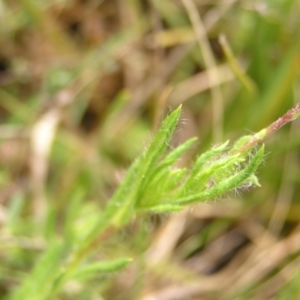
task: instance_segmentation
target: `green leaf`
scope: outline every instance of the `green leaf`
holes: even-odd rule
[[[100,273],[109,273],[113,272],[118,271],[126,267],[132,260],[133,259],[126,257],[111,260],[92,263],[80,268],[74,272],[71,276],[71,278],[75,278],[92,277]]]
[[[104,212],[94,228],[87,236],[80,248],[83,248],[87,245],[98,235],[104,230],[111,225],[115,227],[120,227],[127,223],[135,214],[134,208],[145,188],[146,187],[153,169],[157,167],[157,162],[166,149],[171,138],[174,132],[180,117],[181,110],[181,106],[180,106],[170,114],[165,120],[148,148],[131,166],[122,182],[110,200]]]
[[[244,169],[232,176],[219,183],[217,183],[212,187],[200,193],[193,194],[176,200],[174,204],[180,204],[180,205],[198,202],[208,200],[214,199],[214,198],[224,194],[229,191],[239,187],[243,183],[249,179],[254,173],[260,164],[263,158],[264,150],[264,146],[262,146],[255,154],[245,167]]]
[[[151,207],[143,207],[138,209],[141,211],[147,211],[157,213],[168,213],[181,211],[183,208],[182,206],[174,204],[161,204]]]
[[[212,158],[213,157],[223,152],[226,148],[228,144],[228,141],[227,141],[219,146],[215,147],[200,155],[197,159],[193,166],[188,178],[187,179],[186,184],[188,184],[191,179],[192,181],[198,172],[199,174],[199,172],[206,162]]]
[[[187,170],[185,168],[181,169],[180,167],[176,169],[168,169],[163,172],[157,176],[153,182],[146,190],[143,196],[143,201],[140,201],[136,207],[138,208],[154,206],[160,202],[165,200],[165,197],[170,198],[173,191],[175,192],[175,188],[179,187],[183,178],[185,175]]]
[[[154,200],[155,196],[153,195],[159,186],[158,194],[163,195],[166,189],[165,186],[167,181],[169,186],[173,182],[174,182],[179,175],[177,173],[179,169],[175,172],[169,169],[194,143],[198,139],[194,137],[194,138],[189,139],[169,153],[152,171],[147,182],[147,185],[145,185],[139,195],[140,200],[136,205],[136,207],[140,207],[144,205],[149,206],[150,202],[156,204],[161,196],[156,195],[156,201]],[[149,200],[148,194],[150,189],[152,196],[153,194],[152,200]],[[180,181],[179,177],[175,184],[176,185]],[[182,178],[184,174],[180,177]],[[182,172],[185,173],[186,171]]]
[[[46,299],[51,292],[53,280],[59,267],[59,263],[62,255],[63,248],[57,243],[52,243],[38,262],[34,268],[33,272],[30,273],[30,275],[27,275],[26,279],[23,283],[12,296],[11,300],[20,300],[18,299],[27,300],[35,300]]]
[[[197,140],[196,136],[185,141],[184,143],[177,147],[168,154],[161,162],[159,166],[160,168],[164,168],[172,165],[194,144]]]
[[[172,136],[179,120],[181,111],[181,107],[179,107],[171,113],[164,121],[161,127],[154,138],[147,151],[142,156],[135,167],[134,173],[130,170],[128,176],[132,177],[129,184],[127,175],[125,179],[126,185],[122,184],[121,189],[125,187],[126,193],[118,189],[116,193],[110,201],[111,205],[117,206],[119,209],[113,217],[113,224],[118,227],[127,223],[134,213],[134,206],[141,200],[141,196],[150,179],[150,175],[152,171],[156,166],[158,160],[165,151]]]
[[[225,155],[219,159],[210,163],[200,171],[194,176],[193,180],[190,180],[189,184],[185,184],[187,185],[186,189],[192,191],[196,189],[199,191],[203,189],[207,185],[207,181],[211,178],[218,182],[224,178],[228,178],[234,171],[235,167],[233,166],[241,162],[245,159],[239,157],[239,155]]]

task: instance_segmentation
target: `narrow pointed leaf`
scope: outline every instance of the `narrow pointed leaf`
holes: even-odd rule
[[[143,211],[145,211],[157,213],[168,213],[180,211],[184,208],[183,207],[179,205],[175,204],[161,204],[151,207],[144,207],[138,210]]]
[[[208,200],[210,200],[238,187],[250,177],[255,172],[257,168],[260,164],[263,158],[264,150],[264,146],[262,146],[256,153],[252,159],[249,162],[245,168],[236,174],[229,178],[217,184],[213,187],[202,192],[197,194],[193,194],[179,199],[174,202],[177,204],[185,204],[198,202]]]
[[[71,277],[74,278],[78,278],[95,276],[95,275],[103,273],[109,273],[113,272],[118,271],[126,267],[132,260],[131,258],[125,257],[124,258],[120,258],[112,260],[104,261],[88,264],[87,266],[83,267],[82,267],[74,272]]]
[[[135,172],[134,181],[127,187],[131,188],[124,194],[117,191],[117,195],[113,197],[112,201],[120,203],[121,200],[124,199],[122,206],[113,217],[113,222],[116,226],[120,226],[127,223],[134,212],[134,207],[137,201],[141,200],[140,194],[142,194],[149,180],[149,175],[156,166],[157,161],[161,156],[167,147],[176,127],[179,120],[181,111],[181,107],[179,107],[171,113],[164,121],[161,127],[154,138],[148,149],[141,158]]]

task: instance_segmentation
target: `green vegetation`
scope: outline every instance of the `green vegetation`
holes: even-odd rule
[[[78,0],[46,1],[23,0],[0,2],[0,208],[0,299],[24,300],[67,299],[139,299],[143,300],[202,299],[296,299],[300,297],[299,256],[300,251],[299,156],[300,132],[296,118],[300,115],[299,92],[300,48],[298,19],[300,8],[296,0],[270,1],[124,0],[82,1]]]

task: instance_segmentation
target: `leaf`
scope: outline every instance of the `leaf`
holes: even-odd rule
[[[210,163],[197,174],[194,176],[193,180],[190,180],[189,184],[185,184],[187,185],[186,189],[192,191],[196,189],[199,191],[203,189],[207,183],[210,178],[214,178],[217,182],[221,179],[230,176],[234,171],[235,167],[234,165],[239,163],[245,159],[238,157],[238,155],[223,155],[225,156]]]
[[[124,258],[121,258],[110,260],[92,263],[80,268],[74,272],[71,276],[71,278],[75,278],[92,277],[100,273],[109,273],[113,272],[118,271],[124,268],[131,262],[132,262],[132,259],[127,257],[122,257]]]
[[[155,205],[165,200],[165,197],[170,198],[174,190],[180,186],[182,180],[185,175],[187,170],[184,168],[178,168],[176,169],[168,169],[161,172],[153,182],[146,190],[143,196],[143,201],[140,201],[136,207],[137,208],[150,207]]]
[[[135,211],[135,205],[138,203],[139,197],[143,192],[147,184],[150,177],[149,175],[157,166],[157,162],[167,147],[170,140],[174,132],[180,117],[181,110],[181,106],[180,106],[170,114],[165,120],[148,148],[131,166],[121,184],[110,200],[105,210],[94,227],[86,236],[80,245],[80,246],[73,255],[73,259],[74,263],[70,263],[65,272],[57,277],[57,282],[60,282],[73,267],[73,265],[80,261],[81,254],[84,249],[88,248],[91,242],[107,228],[119,228],[125,225],[134,217]]]
[[[58,270],[63,248],[57,243],[52,243],[48,249],[37,263],[33,271],[26,278],[26,279],[13,295],[11,300],[20,300],[18,299],[27,300],[35,300],[46,299],[50,293],[52,288],[52,284],[57,270]]]
[[[160,168],[164,168],[172,165],[194,144],[197,140],[196,136],[185,141],[184,143],[177,147],[166,156],[162,161],[159,166]]]
[[[191,188],[192,184],[194,186],[195,178],[199,173],[207,162],[214,157],[222,153],[226,148],[228,144],[228,141],[227,141],[219,146],[215,147],[202,154],[198,157],[191,170],[188,176],[187,177],[185,184],[182,186],[181,191],[181,196],[185,195],[187,191]]]
[[[190,179],[191,181],[201,169],[206,162],[213,157],[223,152],[226,148],[228,144],[228,141],[227,141],[219,146],[215,147],[200,155],[197,159],[191,171],[188,180],[187,178],[187,183],[188,183]]]
[[[177,173],[179,169],[175,172],[169,169],[194,143],[198,139],[194,137],[194,138],[189,139],[179,146],[173,150],[164,158],[162,160],[152,171],[147,182],[147,185],[143,186],[143,191],[140,192],[139,197],[141,199],[136,205],[136,207],[140,207],[144,205],[149,206],[150,203],[158,202],[153,199],[156,197],[152,197],[152,202],[148,196],[149,190],[150,190],[152,195],[159,186],[159,189],[157,192],[163,196],[165,189],[166,191],[165,184],[167,180],[169,185],[177,179],[179,176]],[[175,186],[180,180],[184,174],[175,182]],[[156,196],[157,200],[162,197],[157,197]]]
[[[161,204],[154,206],[150,207],[146,207],[138,208],[139,211],[145,211],[157,213],[168,213],[181,211],[183,208],[182,206],[175,204]]]
[[[120,207],[113,217],[113,224],[118,227],[127,223],[134,213],[134,207],[139,200],[140,202],[141,195],[144,191],[150,179],[149,176],[155,167],[158,160],[166,149],[171,138],[178,123],[181,111],[181,107],[179,107],[171,113],[164,121],[161,127],[154,138],[147,151],[142,156],[134,167],[134,172],[130,170],[123,183],[113,197],[110,202],[110,206],[115,206]],[[132,177],[130,184],[128,184],[129,180],[129,176]],[[126,194],[122,190],[126,189]]]
[[[260,164],[263,158],[264,150],[264,146],[262,146],[255,154],[251,160],[248,163],[244,169],[234,175],[215,185],[211,188],[204,191],[200,193],[193,194],[176,200],[174,204],[180,204],[180,205],[198,202],[212,199],[226,193],[227,192],[236,188],[252,176]]]

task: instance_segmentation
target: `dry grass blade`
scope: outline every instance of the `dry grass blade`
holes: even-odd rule
[[[214,57],[210,48],[206,32],[202,21],[198,13],[197,14],[197,9],[193,1],[194,0],[181,0],[187,11],[193,26],[199,46],[201,50],[206,68],[209,70],[208,76],[211,83],[212,89],[211,88],[212,100],[213,122],[213,138],[215,143],[220,142],[223,136],[223,112],[224,101],[222,95],[221,90],[217,83],[221,81],[217,78],[220,76],[217,71],[216,67],[216,63]]]

